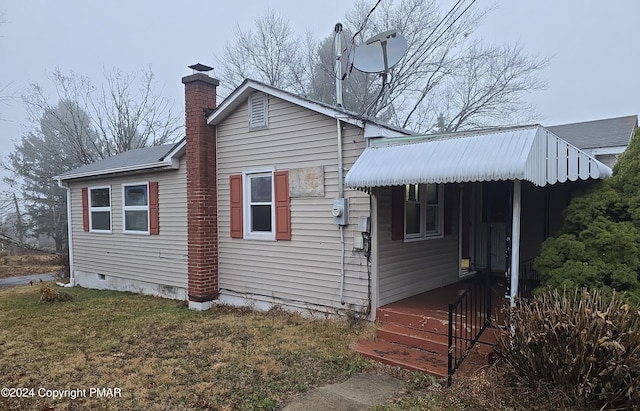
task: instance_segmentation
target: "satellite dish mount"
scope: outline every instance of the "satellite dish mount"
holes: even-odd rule
[[[374,111],[378,105],[379,101],[387,89],[387,80],[389,71],[404,57],[408,49],[408,44],[406,38],[399,34],[397,30],[388,30],[372,37],[362,44],[355,48],[352,61],[353,67],[362,72],[367,73],[379,73],[382,80],[382,87],[378,96],[367,111],[368,112]]]

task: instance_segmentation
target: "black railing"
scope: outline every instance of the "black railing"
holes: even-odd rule
[[[518,298],[530,298],[534,289],[540,285],[540,276],[538,272],[534,269],[533,265],[534,259],[530,259],[525,261],[520,264],[519,271]]]
[[[453,375],[491,321],[491,289],[489,276],[480,276],[474,281],[473,285],[466,289],[454,303],[449,304],[448,356],[448,384],[451,385]]]

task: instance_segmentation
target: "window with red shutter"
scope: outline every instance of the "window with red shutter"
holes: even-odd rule
[[[112,211],[111,206],[111,186],[102,186],[98,187],[90,187],[87,189],[88,231],[99,233],[112,233],[111,218]]]
[[[391,194],[391,236],[392,240],[404,240],[404,219],[405,197],[405,186],[393,186]]]
[[[246,172],[241,175],[230,175],[230,230],[232,238],[239,238],[261,240],[291,240],[291,227],[289,187],[289,171],[257,170],[253,172]]]
[[[159,234],[158,213],[158,182],[141,182],[141,183],[122,184],[122,197],[123,225],[122,229],[124,233],[137,234]]]
[[[444,184],[411,184],[410,185],[396,186],[392,187],[391,200],[391,240],[413,240],[435,238],[442,238],[450,227],[444,219]]]
[[[230,234],[232,238],[243,238],[243,192],[242,175],[232,175],[230,178],[230,201],[231,205],[230,220]]]
[[[275,236],[276,240],[291,240],[290,202],[288,176],[288,171],[276,171],[274,174],[275,209],[276,231]]]
[[[152,235],[159,235],[159,197],[158,182],[149,182],[149,233]]]
[[[82,206],[83,226],[83,230],[87,232],[89,231],[89,215],[88,192],[88,187],[83,187],[81,191],[82,195]]]

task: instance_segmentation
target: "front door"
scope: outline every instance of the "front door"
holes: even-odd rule
[[[476,236],[478,242],[477,253],[478,266],[484,268],[489,267],[491,272],[505,272],[507,269],[507,241],[510,219],[510,198],[511,182],[497,181],[499,182],[485,182],[482,184],[481,209],[479,213],[481,222],[478,226],[478,230]]]
[[[470,184],[468,183],[461,186],[459,204],[460,204],[459,215],[459,258],[460,262],[459,273],[459,277],[462,278],[472,275],[476,273],[476,259],[473,251],[475,243],[474,230],[476,217],[474,212],[477,201],[475,197],[477,192],[476,188],[477,184]]]

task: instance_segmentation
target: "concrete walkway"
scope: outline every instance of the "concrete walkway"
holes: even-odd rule
[[[53,272],[48,274],[36,274],[32,275],[22,276],[3,278],[0,279],[0,287],[7,286],[12,286],[29,284],[31,282],[36,283],[52,281],[56,279],[56,276]]]
[[[312,411],[316,410],[349,411],[356,411],[367,410],[376,405],[383,404],[388,400],[401,393],[406,389],[405,382],[387,375],[361,374],[352,377],[345,382],[329,385],[311,390],[299,398],[284,406],[283,411]]]

